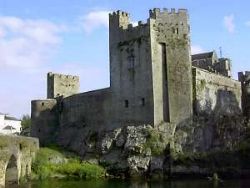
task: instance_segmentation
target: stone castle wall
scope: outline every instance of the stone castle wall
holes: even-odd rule
[[[146,24],[140,21],[135,28],[129,21],[129,14],[119,11],[110,15],[110,66],[112,99],[112,103],[115,115],[115,122],[122,123],[151,124],[156,126],[164,121],[176,123],[192,116],[192,85],[191,70],[189,28],[187,10],[179,10],[177,12],[173,9],[169,13],[165,8],[162,12],[159,8],[149,11],[149,18]],[[186,92],[179,92],[181,87]]]
[[[194,109],[197,114],[209,114],[213,113],[218,114],[230,114],[232,115],[241,113],[241,83],[228,77],[213,73],[207,71],[203,69],[193,67],[193,77],[194,83],[193,81],[194,93]]]
[[[62,101],[62,107],[60,115],[60,126],[73,126],[80,125],[84,127],[84,126],[91,125],[91,128],[96,129],[100,129],[104,127],[102,126],[108,125],[108,121],[110,120],[111,111],[110,107],[111,101],[110,102],[111,97],[109,88],[105,89],[104,89],[83,93],[76,95],[70,96],[66,98]]]
[[[50,143],[54,141],[55,135],[54,135],[56,131],[59,124],[59,118],[58,114],[59,114],[58,104],[56,99],[47,99],[43,100],[33,100],[31,103],[31,117],[32,123],[31,132],[31,136],[39,138],[41,145],[45,145]]]
[[[153,81],[154,109],[155,124],[165,121],[165,122],[178,123],[192,116],[192,83],[191,66],[190,43],[190,34],[189,17],[186,9],[181,9],[177,11],[171,8],[171,11],[165,10],[155,9],[150,12],[151,45]]]
[[[118,11],[109,15],[110,31],[110,88],[82,93],[78,93],[79,83],[79,77],[48,73],[48,98],[52,97],[53,99],[32,101],[32,135],[40,138],[41,143],[45,145],[51,142],[59,142],[64,146],[80,153],[85,148],[91,148],[85,143],[89,140],[95,142],[96,135],[92,135],[91,131],[100,133],[106,130],[110,130],[131,125],[136,126],[144,124],[149,124],[156,128],[167,130],[170,126],[179,124],[193,117],[193,108],[197,114],[230,114],[241,112],[241,87],[240,83],[227,77],[197,68],[192,68],[190,50],[190,29],[187,11],[182,9],[177,11],[171,8],[171,11],[156,9],[149,11],[149,17],[146,24],[139,22],[137,27],[133,27],[130,22],[128,13]]]
[[[154,104],[153,102],[152,71],[150,47],[150,29],[148,24],[139,23],[139,26],[133,27],[129,20],[129,15],[124,12],[118,11],[109,15],[110,25],[109,31],[110,37],[109,36],[110,60],[110,77],[112,96],[112,103],[113,115],[112,122],[118,126],[129,123],[141,124],[148,123],[153,124],[154,122],[153,110]]]

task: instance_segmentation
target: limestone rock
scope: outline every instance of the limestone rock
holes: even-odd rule
[[[126,141],[126,136],[123,134],[119,134],[116,140],[115,145],[118,147],[123,147]]]
[[[130,176],[137,176],[145,174],[148,170],[150,161],[150,157],[136,156],[132,156],[127,159],[129,168],[129,172]]]
[[[178,125],[175,132],[174,139],[175,151],[180,152],[206,152],[214,150],[218,151],[222,149],[225,150],[233,150],[239,143],[244,138],[245,132],[247,125],[242,116],[237,115],[233,116],[225,115],[223,116],[212,115],[208,116],[200,116],[194,118],[193,122],[187,122],[183,125]]]
[[[105,154],[106,153],[108,152],[111,147],[113,143],[116,139],[119,134],[120,134],[122,129],[121,128],[117,128],[119,129],[116,129],[112,131],[105,133],[105,134],[102,140],[101,139],[100,147],[101,153]]]
[[[146,139],[148,135],[149,135],[147,130],[150,129],[152,129],[152,127],[148,125],[144,125],[136,127],[134,126],[128,126],[127,129],[127,133],[126,142],[124,146],[124,150],[128,152],[129,153],[139,153],[139,154],[143,152],[144,144],[146,143]]]

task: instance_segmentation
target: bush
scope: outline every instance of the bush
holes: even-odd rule
[[[63,162],[56,162],[52,159],[58,158],[56,159],[64,159],[65,157],[62,153],[58,152],[58,151],[47,148],[41,148],[38,152],[35,160],[32,166],[34,172],[39,179],[44,179],[58,175],[65,177],[73,177],[83,179],[93,179],[100,178],[105,176],[105,169],[102,167],[98,165],[85,162],[81,162],[77,157],[73,158],[73,157],[66,160],[60,160]]]
[[[69,177],[77,177],[83,179],[94,179],[104,177],[105,173],[105,169],[97,165],[88,163],[86,162],[73,161],[60,165],[56,165],[56,171],[61,174],[67,175]]]
[[[149,130],[149,135],[145,144],[144,145],[145,150],[146,148],[150,148],[151,150],[151,154],[154,156],[158,156],[163,154],[166,148],[166,144],[162,134],[159,132],[155,130]]]

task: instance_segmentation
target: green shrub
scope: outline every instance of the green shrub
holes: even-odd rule
[[[60,165],[56,165],[56,170],[58,173],[66,175],[72,177],[77,177],[83,179],[91,179],[100,178],[104,176],[105,174],[105,169],[97,165],[88,163],[86,162],[72,161],[74,162],[70,162]]]
[[[81,162],[77,157],[75,158],[70,158],[66,160],[62,163],[58,163],[56,164],[51,161],[51,159],[57,157],[64,158],[65,156],[61,153],[55,150],[54,150],[47,148],[41,148],[38,152],[35,160],[32,167],[34,171],[34,172],[39,179],[44,179],[55,176],[56,175],[60,175],[64,177],[73,177],[83,179],[93,179],[100,178],[105,176],[105,169],[102,167],[98,165],[85,162]]]
[[[150,148],[151,150],[151,154],[154,156],[158,156],[164,153],[166,146],[165,141],[162,134],[159,132],[155,130],[149,130],[149,135],[145,144],[144,145],[145,150],[146,148]]]

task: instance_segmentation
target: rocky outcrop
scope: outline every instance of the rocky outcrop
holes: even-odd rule
[[[176,129],[174,138],[175,142],[175,151],[184,153],[189,152],[205,152],[221,150],[234,150],[239,144],[239,143],[245,139],[246,133],[248,126],[247,122],[244,117],[240,116],[211,116],[209,117],[196,117],[191,121],[187,121],[184,123],[177,126]]]
[[[164,138],[164,133],[156,130],[149,125],[142,125],[140,126],[126,126],[122,128],[116,129],[102,133],[97,136],[98,138],[96,145],[96,149],[95,154],[88,152],[86,152],[84,159],[90,161],[96,161],[92,159],[99,155],[99,162],[104,166],[105,166],[109,173],[118,176],[127,177],[125,176],[133,177],[146,176],[156,171],[163,172],[163,166],[165,158],[164,156],[165,150],[169,150],[169,144],[170,140]]]
[[[243,116],[237,115],[228,115],[220,116],[212,115],[214,116],[200,117],[195,117],[192,121],[188,121],[183,124],[177,125],[174,140],[174,151],[171,155],[172,159],[171,166],[171,174],[180,175],[210,175],[214,173],[219,173],[222,175],[229,177],[235,176],[240,177],[242,172],[249,173],[250,168],[246,166],[245,161],[249,160],[250,158],[246,151],[250,148],[249,136],[250,124]]]
[[[232,164],[232,167],[239,168],[239,159],[236,151],[238,150],[241,144],[246,138],[246,132],[249,126],[245,118],[239,115],[221,115],[219,116],[213,115],[209,116],[201,116],[188,119],[177,125],[175,124],[163,123],[156,128],[149,125],[145,125],[135,126],[131,125],[111,130],[101,130],[97,131],[83,126],[81,128],[72,126],[69,130],[65,130],[58,134],[59,144],[81,155],[83,159],[92,163],[103,165],[111,175],[122,177],[136,177],[149,176],[158,178],[162,178],[166,176],[180,174],[198,174],[203,175],[219,171],[215,166],[219,166],[219,169],[224,169],[230,161],[237,158]],[[227,156],[227,161],[222,157]]]

